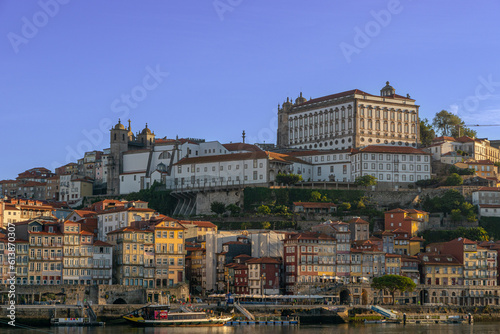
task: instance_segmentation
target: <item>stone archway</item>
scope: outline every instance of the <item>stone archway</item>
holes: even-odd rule
[[[127,304],[127,303],[123,298],[119,298],[117,299],[112,303],[115,304]]]
[[[446,290],[442,290],[441,293],[441,295],[439,299],[440,303],[448,304],[448,294]]]
[[[362,305],[367,305],[369,304],[368,299],[368,292],[364,289],[362,289],[361,295],[361,299]]]
[[[426,289],[420,291],[420,301],[421,305],[428,303],[429,303],[429,294],[428,290],[424,290]]]
[[[345,289],[341,291],[339,295],[340,304],[344,305],[348,305],[351,301],[351,294],[349,290],[347,289]]]

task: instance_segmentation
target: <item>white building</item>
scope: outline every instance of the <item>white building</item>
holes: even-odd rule
[[[113,246],[103,241],[98,240],[93,243],[93,260],[92,281],[94,285],[112,285],[112,268],[113,256],[112,252]]]
[[[484,216],[487,217],[500,217],[500,188],[494,187],[481,187],[480,189],[472,193],[472,204],[478,205],[478,212],[480,217]]]
[[[308,101],[301,94],[294,102],[289,99],[283,103],[282,107],[278,106],[278,122],[277,143],[278,147],[284,147],[306,149],[341,149],[358,148],[362,146],[375,144],[386,145],[409,145],[416,147],[418,140],[418,114],[419,106],[408,96],[402,96],[395,93],[395,89],[387,82],[380,92],[380,96],[370,94],[357,89],[312,99]]]
[[[92,196],[93,192],[93,183],[91,180],[84,178],[78,178],[74,175],[60,175],[60,184],[59,201],[65,201],[71,206],[78,206],[81,202],[85,196]]]
[[[125,207],[118,207],[111,209],[97,212],[98,226],[98,240],[107,241],[107,234],[110,232],[121,228],[130,226],[131,223],[135,221],[145,220],[149,220],[155,212],[155,210],[147,208]]]
[[[296,158],[288,155],[262,151],[247,153],[240,153],[210,156],[187,158],[183,159],[175,164],[173,169],[171,178],[166,183],[167,188],[175,189],[198,188],[232,185],[258,185],[267,186],[273,183],[277,174],[281,172],[291,172],[293,163],[298,163],[300,167],[305,164],[302,160]]]
[[[431,175],[431,163],[430,154],[421,150],[410,147],[380,146],[373,145],[357,150],[353,150],[351,158],[353,178],[366,175],[371,175],[377,178],[377,183],[393,183],[397,184],[406,183],[413,183],[417,181],[430,179]]]
[[[300,165],[295,161],[291,172],[296,173],[302,169],[302,176],[304,181],[325,181],[348,182],[354,181],[351,171],[351,150],[313,150],[309,151],[300,151],[288,153],[290,155],[302,159],[306,164]]]

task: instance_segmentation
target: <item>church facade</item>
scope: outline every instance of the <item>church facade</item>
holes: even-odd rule
[[[308,149],[329,149],[340,150],[364,147],[370,145],[384,145],[417,147],[419,140],[419,107],[409,95],[405,97],[395,93],[395,89],[387,82],[380,92],[380,96],[369,94],[360,90],[353,90],[308,100],[300,95],[294,102],[288,98],[278,109],[277,145],[281,148]]]

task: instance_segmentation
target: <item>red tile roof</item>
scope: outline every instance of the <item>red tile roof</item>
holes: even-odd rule
[[[273,258],[268,257],[265,257],[261,258],[256,258],[248,260],[246,263],[251,264],[279,264],[281,263],[277,260]]]
[[[432,140],[433,142],[438,141],[456,141],[455,138],[446,136],[440,136],[442,137],[437,137]]]
[[[87,217],[96,215],[96,213],[95,211],[85,210],[74,210],[73,212],[77,214],[81,217]]]
[[[199,163],[209,163],[216,162],[235,161],[247,160],[260,159],[266,159],[284,162],[289,163],[294,162],[305,163],[303,160],[284,154],[277,153],[265,151],[255,151],[257,152],[228,154],[197,157],[184,158],[173,165],[187,165]]]
[[[229,151],[249,151],[251,152],[262,151],[262,149],[255,145],[244,143],[231,143],[222,145]]]
[[[500,188],[498,187],[480,187],[482,188],[478,188],[480,189],[476,191],[498,191],[496,192],[500,191]]]
[[[108,210],[104,210],[98,211],[95,213],[100,214],[104,214],[120,212],[128,211],[147,212],[155,212],[155,210],[154,209],[144,208],[139,208],[133,207],[129,208],[121,207],[116,207]]]
[[[364,224],[368,224],[370,223],[364,220],[359,217],[354,217],[356,218],[353,218],[347,222],[347,223],[351,224],[349,223]]]

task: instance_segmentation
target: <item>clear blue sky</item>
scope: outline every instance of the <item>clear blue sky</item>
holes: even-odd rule
[[[0,98],[0,128],[3,145],[0,179],[15,178],[18,173],[35,166],[55,167],[76,160],[75,153],[109,147],[108,121],[132,119],[133,132],[141,130],[147,121],[158,137],[193,137],[224,142],[241,141],[241,131],[245,130],[251,142],[276,142],[276,107],[289,96],[296,98],[301,90],[306,98],[326,95],[356,88],[377,95],[388,79],[400,95],[409,94],[419,103],[421,118],[431,118],[442,109],[453,110],[469,124],[500,124],[497,116],[500,109],[500,19],[500,1],[328,1],[240,0],[168,1],[164,0],[136,1],[82,1],[54,0],[0,0]],[[500,139],[499,128],[476,128],[479,137]],[[101,139],[100,123],[104,125],[106,138]],[[155,71],[156,80],[149,75]]]

